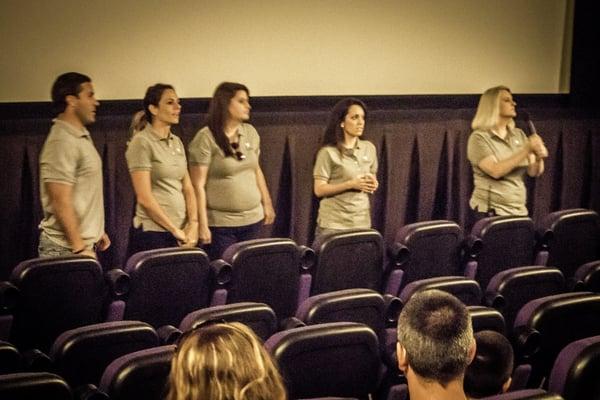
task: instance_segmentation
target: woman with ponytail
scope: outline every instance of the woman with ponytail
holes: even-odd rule
[[[136,207],[133,222],[133,231],[130,237],[129,254],[150,249],[180,246],[196,246],[198,226],[196,201],[193,188],[187,169],[185,150],[181,139],[171,132],[171,126],[179,123],[181,108],[177,94],[171,85],[157,84],[148,88],[143,101],[144,109],[134,115],[131,126],[132,134],[126,153],[126,157],[136,197]]]

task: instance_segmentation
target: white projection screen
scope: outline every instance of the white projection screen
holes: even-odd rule
[[[272,0],[138,0],[0,0],[0,102],[48,101],[50,84],[58,74],[68,71],[82,72],[92,76],[99,99],[141,99],[147,86],[157,82],[173,83],[181,97],[209,97],[217,84],[226,80],[244,82],[255,96],[465,94],[478,93],[490,86],[505,84],[518,93],[568,93],[573,0],[306,0],[302,1]]]

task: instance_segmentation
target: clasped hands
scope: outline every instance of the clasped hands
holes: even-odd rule
[[[353,189],[372,194],[376,191],[379,185],[376,176],[370,173],[361,174],[356,176],[352,181],[352,185]]]
[[[529,147],[531,151],[535,154],[538,159],[543,159],[548,157],[548,151],[541,137],[537,134],[534,134],[529,137]]]

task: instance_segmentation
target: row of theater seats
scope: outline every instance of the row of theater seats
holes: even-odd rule
[[[11,330],[5,327],[3,334],[21,349],[36,347],[48,351],[55,338],[66,330],[107,320],[142,320],[153,326],[167,341],[179,333],[172,325],[185,329],[181,324],[187,314],[216,305],[234,304],[244,301],[263,302],[277,314],[277,329],[294,326],[303,315],[314,315],[315,303],[341,317],[336,320],[357,320],[350,317],[360,301],[354,298],[377,296],[388,326],[392,326],[401,304],[417,289],[434,286],[452,292],[468,304],[474,305],[473,313],[480,316],[478,324],[511,334],[518,310],[529,300],[584,286],[590,290],[596,286],[599,263],[589,262],[565,282],[565,274],[560,269],[547,267],[504,268],[528,263],[518,263],[513,255],[523,248],[523,253],[535,254],[535,233],[531,219],[494,217],[482,221],[475,226],[465,248],[460,227],[449,221],[430,221],[408,225],[399,231],[389,261],[385,262],[381,236],[373,230],[347,232],[329,237],[314,245],[316,253],[287,239],[266,239],[236,244],[225,253],[223,259],[210,263],[201,250],[163,249],[134,255],[123,270],[109,270],[104,281],[101,267],[93,260],[77,258],[27,261],[15,268],[10,282],[0,284],[0,302],[5,313],[0,322],[14,322]],[[567,210],[550,215],[539,235],[545,241],[538,247],[537,258],[550,260],[563,267],[565,258],[574,265],[580,260],[597,259],[598,241],[598,216],[589,210]],[[501,270],[489,282],[484,296],[477,278],[490,266]],[[393,334],[381,336],[385,359],[393,356]],[[339,289],[363,287],[380,292],[362,294],[357,290],[328,294]],[[561,244],[578,242],[573,256]],[[376,332],[380,332],[378,325],[361,317],[357,322],[367,322]],[[582,233],[584,237],[575,240],[569,236]],[[459,266],[462,260],[468,260],[464,271]]]
[[[291,398],[312,398],[325,395],[364,398],[370,394],[381,399],[405,399],[407,388],[397,371],[393,353],[395,333],[381,295],[368,289],[354,289],[320,295],[317,305],[300,313],[307,325],[277,332],[277,320],[272,308],[260,303],[237,303],[198,310],[186,316],[179,327],[185,332],[211,320],[239,321],[245,323],[266,340],[265,345],[280,365]],[[161,345],[157,331],[148,324],[138,321],[113,321],[76,328],[62,333],[53,344],[46,363],[29,364],[29,370],[43,370],[53,372],[15,373],[23,364],[25,356],[8,343],[0,343],[0,359],[4,374],[0,376],[0,395],[4,398],[23,390],[57,391],[72,395],[71,387],[75,388],[79,398],[144,399],[162,398],[169,370],[169,364],[175,345]],[[522,307],[515,322],[514,348],[518,367],[514,370],[511,398],[516,398],[525,386],[540,387],[544,378],[549,391],[562,394],[566,400],[595,398],[600,395],[596,377],[600,359],[600,295],[587,292],[572,292],[535,299]],[[506,329],[502,316],[480,306],[469,306],[475,330],[491,329],[504,333]],[[561,398],[537,390],[535,398]],[[339,307],[345,298],[346,307]]]

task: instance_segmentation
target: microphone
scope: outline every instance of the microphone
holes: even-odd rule
[[[523,114],[524,119],[526,122],[528,126],[530,135],[536,135],[538,134],[534,124],[533,123],[530,117],[529,113],[525,112],[521,114]]]
[[[530,134],[530,138],[532,136],[539,136],[535,126],[530,117],[529,113],[524,113],[524,117],[529,129]],[[539,154],[537,155],[538,157],[543,159],[548,157],[547,150],[544,145],[543,149],[546,151],[543,151]]]

